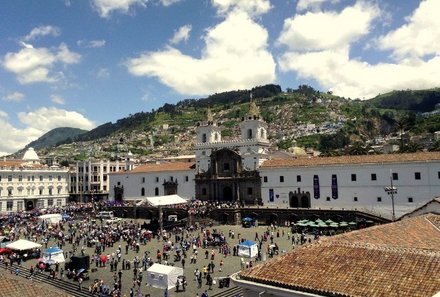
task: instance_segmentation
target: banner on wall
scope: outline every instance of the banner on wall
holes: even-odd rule
[[[320,197],[320,192],[319,179],[318,175],[314,175],[313,179],[313,183],[314,197],[315,199],[319,199]]]
[[[337,175],[332,175],[332,197],[333,199],[337,199],[338,197],[338,190]]]

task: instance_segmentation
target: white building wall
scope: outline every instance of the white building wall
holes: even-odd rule
[[[2,168],[0,171],[0,212],[13,212],[26,210],[26,205],[28,201],[32,201],[34,208],[47,208],[65,205],[69,194],[69,186],[68,169],[43,168],[39,169],[13,168]]]
[[[398,179],[393,181],[393,185],[398,191],[394,198],[396,215],[398,217],[422,205],[435,197],[440,196],[440,161],[430,162],[399,163],[387,164],[371,164],[303,167],[289,168],[261,168],[262,184],[262,197],[264,205],[276,205],[285,207],[289,205],[289,192],[301,191],[310,192],[312,208],[354,209],[371,212],[389,217],[392,212],[392,205],[390,196],[383,189],[390,186],[390,173],[398,173]],[[313,180],[315,174],[319,176],[320,199],[314,199]],[[332,199],[332,174],[337,175],[338,189],[338,199]],[[269,201],[269,189],[274,191],[274,202]],[[420,181],[415,178],[416,172],[420,173]],[[351,174],[356,174],[356,181],[352,181]],[[376,180],[371,180],[371,174],[376,174]],[[301,182],[297,181],[297,175],[301,176]],[[284,176],[284,182],[280,182],[280,176]],[[379,196],[382,201],[377,201]],[[264,182],[266,176],[268,182]]]
[[[145,188],[145,197],[149,197],[156,196],[156,187],[159,191],[158,196],[164,195],[164,187],[163,185],[164,181],[171,181],[171,179],[178,182],[177,191],[177,195],[181,196],[182,198],[190,200],[195,197],[195,185],[194,181],[195,175],[195,170],[183,170],[178,171],[151,172],[145,173],[117,173],[109,175],[110,190],[109,195],[109,200],[114,200],[114,186],[123,186],[124,190],[123,200],[134,200],[142,198],[142,188]]]

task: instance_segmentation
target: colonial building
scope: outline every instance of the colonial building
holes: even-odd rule
[[[21,160],[6,160],[0,161],[0,212],[11,212],[29,210],[36,208],[47,208],[59,206],[64,206],[69,196],[69,188],[68,169],[55,166],[49,166],[40,164],[39,157],[31,147],[26,152]]]
[[[221,140],[221,129],[218,124],[214,120],[209,108],[207,114],[207,121],[198,125],[197,130],[197,142],[195,145],[196,165],[195,188],[195,195],[198,199],[208,201],[233,202],[237,202],[241,204],[261,204],[261,180],[258,169],[263,162],[267,159],[268,149],[270,144],[267,138],[267,124],[264,120],[260,118],[259,110],[254,101],[251,101],[248,115],[241,120],[240,127],[241,134],[238,139],[227,141]]]
[[[110,188],[108,174],[123,171],[127,171],[133,169],[135,166],[135,161],[130,151],[123,160],[109,161],[111,160],[94,160],[80,161],[70,168],[70,191],[72,200],[84,202],[95,201],[103,199],[108,199]]]
[[[308,158],[303,158],[287,160],[269,160],[263,163],[259,170],[262,177],[262,195],[264,204],[283,207],[304,208],[335,208],[356,209],[384,215],[391,217],[394,199],[395,216],[398,217],[420,206],[435,197],[440,196],[440,152],[427,152],[423,153],[397,154]],[[392,195],[388,195],[386,189],[394,188]]]
[[[194,178],[195,172],[194,167],[194,163],[190,162],[174,162],[170,163],[162,163],[141,165],[130,171],[122,171],[109,174],[110,180],[111,197],[116,201],[138,200],[147,197],[169,195],[176,194],[188,200],[194,199]]]
[[[141,189],[145,187],[146,195],[163,195],[173,189],[172,180],[168,177],[175,177],[182,173],[176,193],[184,197],[216,202],[231,202],[247,205],[261,204],[274,207],[340,209],[355,209],[392,218],[393,210],[396,218],[415,209],[435,197],[440,196],[440,152],[431,152],[407,154],[392,154],[359,156],[287,158],[281,154],[270,154],[269,149],[271,145],[267,137],[267,124],[261,117],[255,102],[251,101],[248,114],[240,121],[240,134],[236,139],[224,141],[221,135],[222,127],[215,120],[209,108],[206,120],[198,124],[196,131],[197,139],[194,147],[195,155],[195,165],[192,158],[184,157],[187,161],[184,174],[170,165],[162,164],[155,167],[154,172],[149,169],[145,172],[145,184],[140,183],[140,172],[136,171],[112,174],[109,189],[110,199],[130,199],[141,196]],[[185,190],[180,190],[182,180],[185,180]]]

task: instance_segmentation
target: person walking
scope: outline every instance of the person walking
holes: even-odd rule
[[[78,280],[78,287],[79,291],[82,291],[82,285],[83,281],[82,277],[79,277]]]

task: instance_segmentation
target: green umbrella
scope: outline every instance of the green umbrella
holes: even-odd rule
[[[356,225],[358,224],[354,221],[352,221],[347,224],[351,225]]]
[[[329,219],[324,222],[328,224],[335,223],[335,222],[330,219]]]
[[[320,227],[321,227],[325,228],[329,226],[324,222],[321,222],[317,225]]]
[[[333,228],[338,228],[339,226],[339,224],[335,222],[331,223],[328,225]]]
[[[343,222],[339,223],[339,226],[342,227],[347,227],[348,225],[348,223],[346,222]]]

